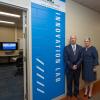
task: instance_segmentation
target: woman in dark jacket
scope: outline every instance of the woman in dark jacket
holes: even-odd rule
[[[98,53],[95,47],[91,45],[91,40],[92,39],[88,38],[87,39],[86,38],[84,42],[85,46],[83,50],[83,64],[82,77],[85,83],[85,95],[84,93],[85,97],[88,93],[88,98],[91,98],[92,97],[92,93],[93,83],[96,79],[96,68],[98,64]],[[88,90],[89,88],[89,92]]]

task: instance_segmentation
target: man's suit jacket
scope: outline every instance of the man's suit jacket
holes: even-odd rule
[[[76,52],[75,56],[71,45],[71,44],[67,46],[64,48],[64,61],[66,65],[67,69],[66,67],[67,70],[72,70],[72,66],[75,65],[77,65],[78,68],[76,69],[79,70],[82,68],[80,66],[82,62],[82,47],[81,46],[76,44]]]

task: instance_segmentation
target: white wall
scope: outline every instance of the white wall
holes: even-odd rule
[[[0,26],[0,42],[14,42],[15,40],[15,28],[13,27],[8,27]]]
[[[21,28],[19,29],[20,28],[16,29],[16,27],[8,26],[0,26],[0,42],[13,42],[18,40],[16,39],[19,39],[23,38],[23,33]]]
[[[0,0],[0,2],[7,3],[13,5],[20,6],[21,7],[28,8],[28,4],[29,0]]]
[[[96,38],[95,36],[99,35],[100,29],[100,13],[94,12],[94,11],[82,6],[81,5],[76,3],[71,0],[69,0],[66,6],[67,14],[68,12],[67,19],[67,23],[66,21],[67,25],[67,36],[68,34],[67,39],[69,36],[69,34],[76,33],[78,36],[78,40],[82,45],[83,43],[83,38],[87,37],[88,36],[92,37],[93,39],[94,40],[94,37],[95,37]],[[96,42],[98,41],[94,41],[94,42],[98,43]]]
[[[84,44],[84,38],[89,37],[91,37],[93,41],[93,45],[95,45],[99,52],[99,58],[100,56],[100,46],[99,42],[100,38],[99,40],[100,36],[100,13],[94,11],[79,4],[74,2],[75,1],[69,0],[66,5],[67,16],[66,25],[67,23],[66,29],[67,27],[66,38],[66,42],[68,45],[68,42],[70,34],[76,34],[78,39],[77,40],[78,43],[82,45]],[[97,76],[98,80],[100,80],[100,67],[98,67]]]

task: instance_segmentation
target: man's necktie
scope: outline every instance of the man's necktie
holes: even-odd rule
[[[73,45],[73,50],[75,56],[76,53],[76,49],[75,45]]]
[[[88,49],[89,48],[86,48],[86,52]]]

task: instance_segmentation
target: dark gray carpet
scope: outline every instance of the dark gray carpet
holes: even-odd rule
[[[23,96],[24,94],[23,80],[23,76],[19,75],[15,77],[14,75],[16,71],[16,69],[15,65],[1,65],[0,63],[0,100],[24,100]]]

